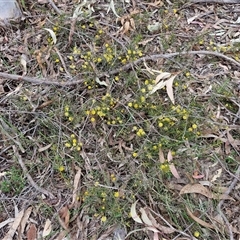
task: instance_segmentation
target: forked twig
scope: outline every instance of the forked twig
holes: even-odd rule
[[[55,196],[50,192],[43,188],[38,186],[29,174],[27,169],[23,161],[21,156],[18,151],[15,145],[12,146],[12,147],[15,155],[20,165],[23,170],[24,174],[27,178],[32,187],[33,187],[39,192],[51,198],[51,199],[55,199]]]
[[[114,75],[120,72],[125,71],[129,69],[133,66],[145,61],[151,60],[155,61],[161,58],[167,59],[178,56],[187,55],[193,55],[197,54],[201,55],[210,55],[218,57],[223,59],[239,67],[240,67],[240,62],[237,61],[230,57],[224,55],[224,54],[216,52],[210,51],[200,50],[202,51],[189,51],[179,52],[164,54],[155,54],[143,57],[140,58],[134,61],[116,69],[108,72],[105,72],[101,73],[96,77],[101,78],[110,75]],[[67,86],[76,85],[85,81],[82,79],[74,81],[60,82],[52,81],[48,79],[23,76],[1,72],[0,73],[0,77],[3,77],[9,79],[21,81],[25,81],[30,83],[37,84],[47,85],[62,86],[62,87]]]

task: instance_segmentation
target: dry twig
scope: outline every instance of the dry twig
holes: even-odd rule
[[[24,173],[32,187],[33,187],[39,192],[51,198],[51,199],[55,199],[55,196],[50,192],[43,188],[38,186],[29,174],[27,169],[23,161],[21,156],[17,150],[16,146],[13,145],[13,150],[16,157],[21,167],[22,168]]]
[[[59,9],[52,0],[48,0],[48,1],[55,11],[60,15],[62,14],[61,10],[59,10]]]

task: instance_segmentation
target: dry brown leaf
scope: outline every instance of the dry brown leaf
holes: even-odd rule
[[[81,176],[81,170],[79,167],[78,170],[76,174],[74,179],[73,194],[72,202],[70,206],[69,205],[70,210],[74,205],[77,198],[77,191],[79,187],[79,184]]]
[[[139,223],[143,223],[136,211],[136,205],[138,201],[136,201],[132,204],[130,213],[132,218],[133,218],[133,220]]]
[[[23,217],[21,221],[20,227],[21,231],[21,234],[23,234],[26,224],[30,216],[32,211],[32,207],[29,207],[25,212]]]
[[[64,206],[59,212],[59,216],[62,221],[62,223],[60,220],[60,224],[65,228],[63,229],[68,229],[70,217],[69,209],[68,206]],[[63,223],[64,225],[61,224]]]
[[[130,29],[130,22],[128,21],[126,21],[123,26],[123,30],[122,28],[123,32],[122,30],[122,35],[126,34]]]
[[[159,150],[159,159],[160,163],[163,163],[161,164],[165,163],[165,160],[163,152],[161,148]]]
[[[180,178],[180,176],[177,171],[173,163],[170,163],[172,161],[173,158],[172,155],[171,151],[169,150],[167,158],[169,163],[171,164],[169,164],[169,166],[170,170],[174,177],[178,179]]]
[[[180,176],[177,171],[174,165],[175,164],[170,163],[172,164],[169,164],[169,167],[171,172],[175,178],[180,179]]]
[[[173,104],[175,104],[175,102],[173,92],[173,82],[175,78],[177,75],[175,75],[171,77],[166,81],[166,88],[168,96]]]
[[[215,194],[211,192],[206,188],[200,184],[192,184],[194,185],[188,184],[181,189],[180,194],[195,193],[201,194],[209,198],[214,199],[220,200],[223,199],[227,200],[231,200],[236,201],[233,198],[225,194],[220,194],[222,195]]]
[[[27,234],[27,240],[36,240],[37,238],[37,229],[35,225],[36,224],[31,224],[29,229],[28,230],[26,236]]]
[[[51,143],[47,145],[38,149],[38,152],[42,152],[47,150],[48,149],[52,146],[52,143]]]
[[[182,188],[180,192],[180,196],[181,194],[194,193],[198,193],[203,195],[209,198],[213,198],[213,193],[212,193],[206,188],[200,184],[196,184],[190,185],[192,184],[188,184]]]
[[[8,232],[2,240],[8,240],[12,239],[17,229],[21,222],[22,218],[24,214],[24,210],[20,211],[14,220],[14,221],[11,226]]]
[[[50,220],[48,218],[45,223],[43,232],[42,235],[43,239],[44,238],[50,234],[52,230],[52,225]]]
[[[147,215],[147,214],[143,208],[140,208],[141,216],[141,218],[146,225],[150,226],[154,226],[154,225]]]
[[[193,215],[189,209],[187,208],[186,207],[188,215],[195,221],[199,224],[207,228],[214,229],[214,226],[208,223]]]

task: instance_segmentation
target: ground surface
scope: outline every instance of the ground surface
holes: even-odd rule
[[[189,4],[183,1],[73,1],[61,0],[56,4],[57,8],[42,1],[22,1],[25,19],[2,31],[0,39],[0,184],[0,239],[11,239],[213,239],[239,239],[240,184],[239,180],[240,144],[240,101],[239,20],[240,4],[231,5]]]

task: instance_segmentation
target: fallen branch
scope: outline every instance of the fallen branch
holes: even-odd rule
[[[224,55],[224,54],[216,52],[210,51],[200,50],[202,51],[189,51],[179,52],[164,54],[155,54],[143,57],[140,58],[134,61],[114,70],[107,72],[101,73],[96,77],[100,78],[111,75],[114,75],[120,72],[125,71],[129,69],[134,65],[136,65],[142,62],[150,60],[155,61],[161,58],[167,59],[178,56],[189,55],[210,55],[218,57],[223,59],[239,67],[240,67],[240,62],[237,61],[230,57]],[[1,77],[13,80],[29,82],[30,83],[41,85],[51,85],[64,87],[65,86],[77,85],[78,84],[84,82],[84,81],[85,80],[81,79],[75,81],[61,82],[52,81],[48,79],[44,78],[38,78],[23,76],[1,72],[0,73],[0,77]]]

